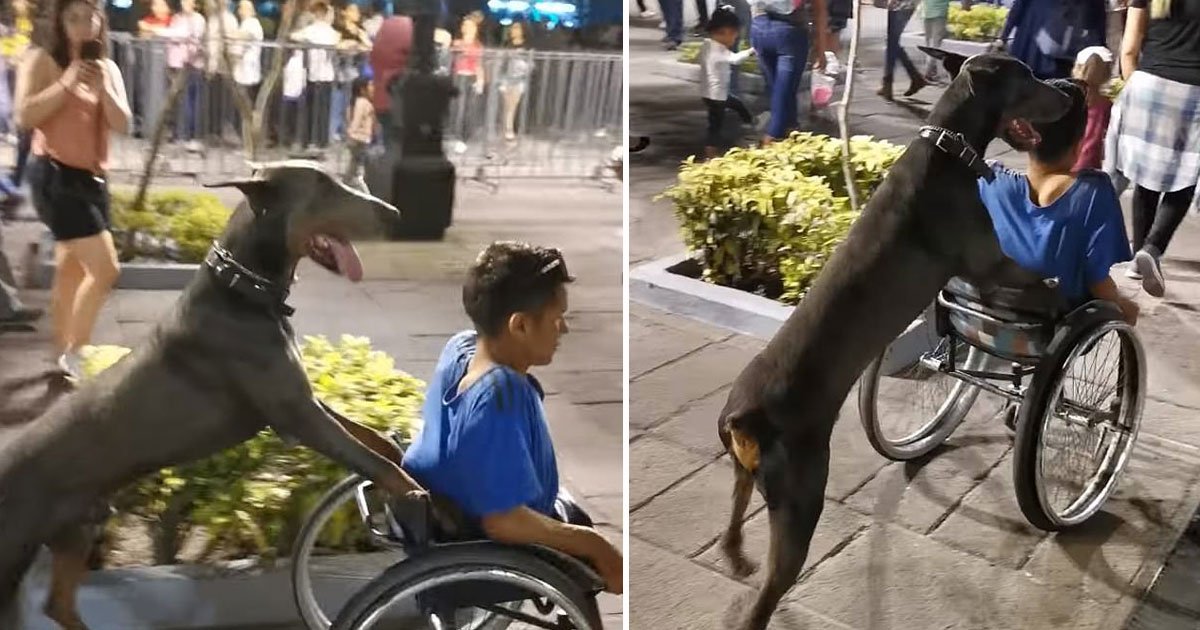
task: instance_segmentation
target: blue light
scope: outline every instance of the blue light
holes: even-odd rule
[[[571,14],[576,11],[576,5],[567,2],[551,1],[542,1],[534,4],[534,9],[540,13],[556,15]]]
[[[513,20],[510,18],[504,18],[499,21],[500,25],[507,26],[513,24]]]

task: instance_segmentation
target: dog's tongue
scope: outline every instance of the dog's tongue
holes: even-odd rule
[[[1008,128],[1011,135],[1016,139],[1023,142],[1030,148],[1036,147],[1041,142],[1041,136],[1027,119],[1016,118],[1008,121]]]
[[[361,282],[363,275],[363,266],[360,258],[354,246],[350,242],[331,237],[328,241],[330,250],[335,258],[338,270],[343,276],[353,282]]]

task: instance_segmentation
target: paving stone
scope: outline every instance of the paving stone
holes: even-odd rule
[[[754,353],[747,349],[723,343],[718,343],[704,348],[679,360],[649,372],[630,383],[630,425],[644,428],[654,426],[691,401],[699,399],[727,385],[751,359]]]
[[[726,460],[716,460],[678,485],[659,495],[630,515],[630,529],[640,537],[682,555],[690,557],[717,538],[724,530],[729,518],[734,477],[732,467]],[[757,491],[753,496],[747,514],[753,513],[762,503]]]
[[[1057,583],[1077,583],[1080,589],[1094,599],[1111,602],[1123,596],[1137,598],[1150,583],[1178,533],[1191,517],[1192,510],[1181,506],[1191,506],[1200,501],[1200,490],[1195,483],[1200,473],[1200,460],[1143,443],[1138,445],[1130,459],[1117,491],[1100,513],[1079,528],[1059,533],[1038,546],[1024,570],[1036,578]]]
[[[631,378],[636,378],[661,365],[698,349],[705,345],[728,337],[729,333],[678,317],[668,319],[649,307],[631,305],[629,340],[629,359]]]
[[[955,550],[899,526],[876,523],[835,556],[820,565],[785,598],[855,628],[936,628],[940,630],[1010,630],[1016,628],[1118,630],[1125,619],[1112,613],[1126,609],[1119,604],[1105,605],[1080,597],[1071,588],[1046,583]]]
[[[630,535],[630,585],[626,595],[629,602],[629,628],[640,630],[699,630],[727,628],[726,617],[730,606],[739,595],[750,595],[750,588],[641,539],[635,535]]]
[[[629,449],[629,491],[631,508],[640,505],[678,480],[705,466],[713,460],[651,435],[647,435],[631,443]]]
[[[1026,522],[1017,504],[1012,479],[1012,453],[1004,457],[985,479],[963,499],[961,503],[932,534],[933,539],[992,561],[1009,568],[1016,568],[1022,565],[1044,535]]]
[[[726,452],[717,434],[717,422],[729,392],[728,388],[724,388],[689,405],[674,417],[653,430],[654,434],[709,457],[716,457]]]
[[[827,497],[837,500],[843,500],[874,476],[888,461],[873,450],[865,436],[857,410],[857,386],[851,392],[843,406],[831,438],[830,470],[826,492]]]
[[[847,504],[864,513],[877,514],[881,510],[886,511],[886,518],[920,533],[928,533],[973,488],[984,478],[1009,448],[1010,442],[1005,435],[989,440],[991,431],[1004,431],[993,427],[1000,424],[986,409],[986,404],[973,409],[959,429],[964,430],[956,442],[950,442],[921,460],[893,463],[885,467],[860,490],[846,499]]]
[[[1181,406],[1172,403],[1159,400],[1147,399],[1143,409],[1142,422],[1140,431],[1141,435],[1154,435],[1200,448],[1200,410]]]
[[[842,548],[869,524],[870,520],[840,503],[826,499],[821,519],[813,537],[804,570],[808,570]],[[769,515],[764,509],[744,524],[744,549],[747,557],[761,568],[745,580],[759,587],[765,579],[769,544]],[[697,558],[702,562],[733,578],[729,564],[718,544]]]

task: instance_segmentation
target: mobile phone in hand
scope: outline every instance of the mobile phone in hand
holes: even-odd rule
[[[80,53],[81,59],[89,61],[97,60],[101,58],[103,51],[103,43],[98,40],[90,40],[81,45]]]

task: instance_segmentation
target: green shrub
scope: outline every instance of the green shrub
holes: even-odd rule
[[[161,470],[122,490],[113,502],[119,511],[142,518],[151,525],[156,564],[175,563],[181,545],[193,526],[204,528],[208,544],[205,557],[258,556],[268,558],[289,554],[293,538],[317,500],[330,487],[348,473],[336,463],[306,448],[286,446],[271,430],[264,430],[248,441],[209,458],[185,465]],[[317,396],[343,415],[384,432],[398,431],[410,441],[419,425],[425,383],[395,368],[390,356],[372,349],[368,339],[345,336],[335,345],[323,337],[306,337],[301,347],[306,372]],[[349,550],[362,546],[361,529],[349,526],[352,515],[346,514],[324,532],[323,548]],[[84,349],[84,372],[90,376],[108,368],[127,353],[129,349],[101,345]]]
[[[842,171],[840,139],[808,133],[794,133],[790,138],[761,148],[736,148],[721,157],[702,163],[689,158],[681,167],[677,183],[661,195],[673,202],[686,246],[701,260],[704,280],[790,303],[798,302],[857,216],[850,210]],[[864,202],[903,151],[903,147],[861,136],[851,138],[852,160],[856,185]]]
[[[150,258],[186,263],[200,263],[212,243],[223,231],[232,212],[212,193],[168,190],[149,193],[142,211],[133,211],[133,194],[124,192],[112,193],[113,232],[120,259],[125,262],[139,258]]]
[[[968,10],[962,10],[961,3],[955,2],[949,6],[947,28],[952,39],[975,41],[993,41],[999,37],[1003,29],[1007,16],[1008,9],[1004,7],[986,4],[975,4]]]
[[[681,44],[678,49],[679,61],[691,64],[699,64],[699,56],[702,42],[694,41],[689,41]],[[757,57],[752,55],[738,65],[742,71],[756,74],[760,73]],[[749,44],[743,41],[739,46],[739,50],[745,50],[749,48]]]

